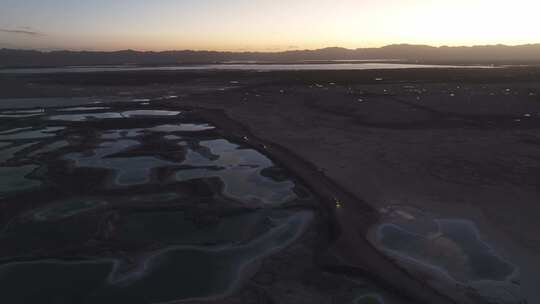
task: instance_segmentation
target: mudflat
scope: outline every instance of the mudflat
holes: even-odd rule
[[[56,119],[63,122],[45,126],[49,128],[70,126],[86,119],[87,128],[117,129],[115,113],[145,114],[137,111],[188,111],[196,114],[196,125],[208,124],[217,128],[219,136],[261,152],[309,189],[316,197],[309,205],[316,217],[310,228],[289,228],[305,231],[303,237],[258,261],[251,271],[243,271],[237,288],[212,301],[231,303],[250,301],[264,303],[517,303],[540,301],[537,283],[540,279],[540,203],[540,67],[509,67],[488,69],[428,69],[345,71],[290,71],[270,72],[236,71],[155,71],[22,75],[0,74],[0,112],[14,128],[51,107]],[[26,211],[13,206],[14,197],[0,203],[4,212],[2,225]],[[139,117],[125,128],[154,127],[149,118]],[[174,121],[165,116],[159,125],[166,131]],[[296,204],[293,210],[300,215],[305,206]],[[76,116],[78,106],[87,114]],[[35,187],[32,183],[17,183],[22,186]],[[102,260],[100,268],[110,265]],[[60,268],[67,272],[71,265]]]

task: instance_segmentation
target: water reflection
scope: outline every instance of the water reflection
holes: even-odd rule
[[[203,123],[199,124],[186,123],[184,124],[172,125],[170,124],[157,126],[149,129],[150,131],[167,133],[168,132],[185,132],[202,131],[215,129],[216,128],[208,124]]]
[[[119,140],[117,141],[101,143],[98,148],[89,153],[77,153],[65,155],[65,159],[73,161],[76,167],[101,168],[112,170],[114,175],[112,177],[114,185],[127,186],[142,184],[150,182],[150,177],[152,170],[161,167],[173,166],[175,163],[159,159],[155,157],[144,156],[136,157],[114,157],[113,155],[139,145],[139,142],[134,140]]]
[[[519,269],[499,255],[496,250],[481,238],[480,233],[473,222],[462,219],[442,219],[411,207],[401,206],[394,206],[383,209],[384,221],[376,228],[374,242],[377,247],[411,271],[424,273],[438,283],[433,283],[444,292],[464,285],[468,289],[467,296],[473,295],[483,301],[487,301],[493,294],[498,294],[504,290],[505,296],[498,299],[506,298],[507,303],[520,303],[519,288]],[[464,291],[458,288],[459,293]]]
[[[55,137],[57,132],[64,129],[64,127],[46,127],[46,128],[34,130],[24,131],[28,128],[23,129],[19,128],[3,131],[0,135],[0,140],[11,140],[34,139],[38,139],[50,137]]]
[[[78,122],[82,121],[86,121],[102,119],[114,119],[123,118],[123,116],[119,113],[108,112],[104,113],[97,113],[75,114],[66,114],[50,116],[48,119],[52,120],[65,121]]]
[[[301,235],[313,217],[312,210],[291,203],[313,199],[308,192],[281,168],[259,152],[221,137],[212,125],[204,122],[194,123],[179,111],[135,109],[84,106],[57,108],[23,120],[6,122],[6,128],[0,131],[0,200],[6,219],[0,228],[0,259],[8,262],[0,265],[1,303],[41,303],[45,302],[90,303],[152,303],[218,296],[238,287],[244,276],[253,275],[259,260],[287,246]],[[106,124],[90,124],[85,122],[110,118]]]
[[[288,64],[258,64],[254,63],[250,64],[217,64],[174,66],[153,67],[125,66],[95,67],[79,67],[59,68],[17,69],[6,69],[0,70],[0,74],[4,73],[23,74],[75,73],[117,71],[151,71],[156,70],[163,71],[186,70],[236,70],[259,71],[284,71],[307,70],[363,70],[386,69],[437,68],[494,68],[491,66],[481,66],[477,65],[471,66],[459,65],[461,66],[443,65],[403,64],[397,63],[341,63],[331,62],[322,64],[310,63]]]
[[[156,116],[175,116],[181,113],[178,111],[157,110],[132,110],[130,111],[126,111],[121,113],[123,117],[146,117],[151,116],[149,117]]]
[[[236,287],[246,271],[259,260],[285,247],[298,237],[305,229],[312,217],[310,212],[301,212],[292,216],[281,224],[271,229],[256,239],[248,243],[229,247],[177,246],[168,247],[139,258],[134,265],[127,267],[122,259],[107,259],[72,261],[47,260],[41,261],[12,263],[0,267],[0,283],[4,288],[1,298],[9,303],[42,303],[44,299],[60,299],[67,302],[116,303],[152,303],[186,299],[207,298],[226,293]],[[21,286],[26,286],[21,294]]]
[[[75,114],[65,114],[49,116],[48,120],[64,121],[77,122],[107,119],[134,118],[145,118],[154,117],[175,116],[181,113],[178,111],[154,110],[129,110],[131,111],[117,112],[106,112]],[[70,108],[57,110],[61,112],[70,111],[74,112],[89,111],[103,109],[110,109],[107,107],[79,107],[75,108]]]
[[[272,167],[273,163],[268,158],[254,150],[244,149],[237,145],[224,140],[214,140],[210,141],[201,141],[197,149],[188,151],[184,164],[192,166],[191,169],[179,171],[176,175],[176,179],[181,181],[206,177],[211,176],[215,176],[225,181],[224,195],[248,202],[271,204],[272,203],[280,204],[294,199],[295,195],[293,191],[294,183],[289,180],[277,181],[262,175],[261,173],[264,169]],[[216,167],[220,169],[215,170],[201,169],[201,167]]]
[[[107,110],[111,108],[107,107],[93,107],[87,106],[89,107],[75,107],[59,109],[58,111],[63,112],[71,112],[88,111]]]
[[[39,167],[32,165],[26,165],[28,166],[12,167],[0,167],[0,194],[5,193],[17,192],[25,190],[29,190],[40,186],[42,182],[28,178],[28,175]]]
[[[461,282],[481,280],[492,280],[503,281],[513,274],[514,266],[497,256],[489,246],[481,241],[475,228],[471,222],[460,220],[436,220],[437,229],[424,235],[411,232],[392,224],[385,225],[380,228],[381,242],[385,247],[408,257],[434,266],[441,269],[453,278]]]
[[[0,111],[0,118],[25,118],[39,116],[44,114],[45,110],[41,108],[37,109],[32,109],[24,110],[18,109],[20,110],[14,110]]]

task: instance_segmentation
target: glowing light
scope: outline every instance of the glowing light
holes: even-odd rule
[[[40,1],[36,0],[22,1],[7,0],[0,11],[0,29],[35,31],[44,35],[19,34],[0,30],[0,47],[11,46],[39,48],[101,49],[107,50],[132,48],[141,50],[192,49],[277,51],[282,50],[341,46],[350,48],[380,46],[393,43],[429,44],[434,45],[511,44],[540,43],[537,14],[540,9],[540,2],[535,0],[516,0],[512,1],[492,0],[332,0],[227,0],[163,0],[158,3],[139,0],[100,1],[64,1],[60,0]]]

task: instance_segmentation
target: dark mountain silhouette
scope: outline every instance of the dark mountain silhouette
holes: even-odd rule
[[[540,63],[540,44],[534,44],[514,46],[496,45],[464,47],[435,47],[424,45],[414,45],[401,44],[375,48],[348,49],[335,47],[315,50],[301,50],[278,52],[235,52],[201,51],[184,50],[180,51],[144,52],[129,50],[110,52],[80,51],[53,51],[47,52],[32,50],[0,49],[0,67],[39,67],[89,65],[122,65],[126,64],[147,65],[191,64],[202,63],[219,63],[235,61],[256,61],[272,63],[338,60],[382,60],[395,59],[408,62],[433,63],[467,63],[492,64]]]

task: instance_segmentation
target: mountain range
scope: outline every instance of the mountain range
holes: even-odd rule
[[[0,49],[0,67],[4,68],[23,67],[83,66],[100,65],[165,65],[188,64],[241,62],[280,63],[300,63],[317,61],[321,62],[339,60],[349,61],[360,60],[396,60],[404,62],[469,64],[473,63],[484,64],[521,64],[540,63],[540,44],[531,44],[514,46],[496,45],[461,47],[434,47],[425,45],[395,44],[377,48],[368,48],[350,49],[335,47],[312,50],[300,50],[277,52],[233,52],[185,50],[175,51],[163,51],[159,52],[127,50],[110,52],[90,51],[40,51],[34,50]]]

